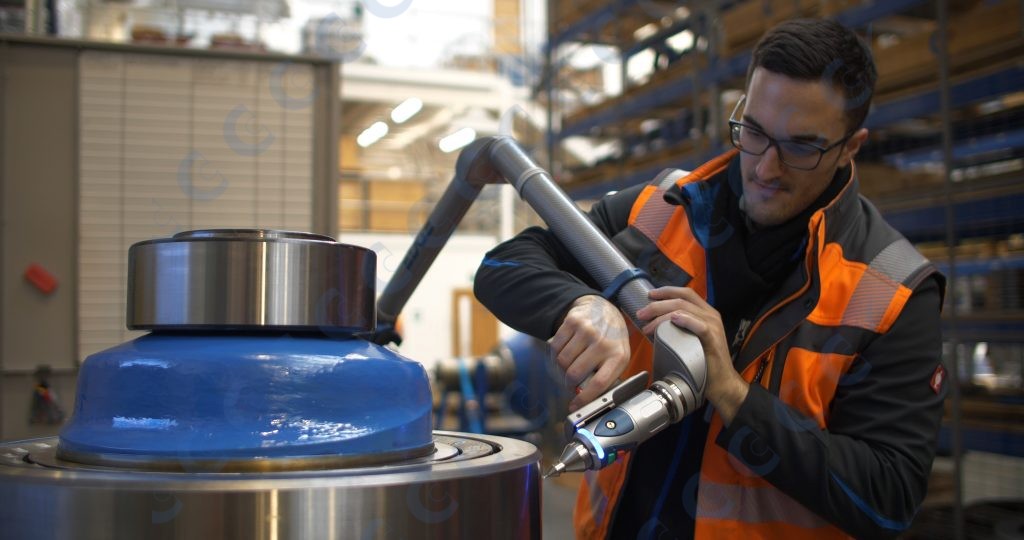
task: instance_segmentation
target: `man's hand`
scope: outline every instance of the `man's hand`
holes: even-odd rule
[[[749,392],[749,385],[736,371],[733,366],[720,314],[694,291],[684,287],[660,287],[649,292],[651,303],[635,313],[638,319],[649,321],[642,330],[644,334],[652,337],[655,330],[661,323],[668,321],[695,334],[701,342],[707,365],[707,385],[705,396],[718,411],[726,425],[730,423]]]
[[[567,388],[576,389],[587,377],[591,377],[569,405],[569,410],[574,411],[593,400],[612,386],[628,364],[630,351],[627,326],[621,312],[612,304],[600,296],[590,295],[578,298],[571,306],[557,332],[549,341],[557,363],[565,374]]]

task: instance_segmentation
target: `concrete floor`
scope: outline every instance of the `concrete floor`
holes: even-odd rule
[[[572,514],[576,496],[576,487],[581,475],[577,473],[564,478],[542,480],[542,531],[544,539],[558,540],[574,538],[572,522]]]

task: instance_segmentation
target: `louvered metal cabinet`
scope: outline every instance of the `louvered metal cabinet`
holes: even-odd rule
[[[90,354],[131,338],[124,324],[126,249],[135,242],[200,228],[272,228],[336,234],[337,208],[338,65],[313,58],[202,51],[9,37],[0,40],[1,97],[3,106],[0,201],[2,244],[0,251],[0,370],[27,373],[41,363],[66,371]],[[33,287],[22,274],[34,262],[59,279],[58,289],[47,295]],[[2,419],[18,418],[20,393],[2,402]]]

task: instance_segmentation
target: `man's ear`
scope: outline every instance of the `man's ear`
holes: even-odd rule
[[[867,128],[860,128],[853,134],[843,146],[839,161],[839,166],[844,167],[848,166],[860,148],[862,144],[866,141],[868,134]]]

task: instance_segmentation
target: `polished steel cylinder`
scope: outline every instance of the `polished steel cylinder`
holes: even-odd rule
[[[339,243],[327,236],[305,233],[252,229],[185,231],[170,238],[145,241],[134,244],[129,251],[127,306],[127,326],[132,329],[152,330],[157,329],[269,329],[359,332],[372,330],[375,325],[375,303],[376,260],[374,252],[365,248]]]
[[[62,462],[54,456],[54,438],[0,444],[0,538],[95,539],[299,539],[540,538],[541,525],[539,453],[535,446],[517,440],[491,436],[435,432],[438,453],[432,458],[405,461],[379,467],[267,473],[167,473],[113,469]]]

